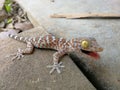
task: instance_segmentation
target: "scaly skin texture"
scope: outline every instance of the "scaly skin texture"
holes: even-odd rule
[[[16,59],[20,59],[22,57],[26,54],[31,54],[33,51],[34,47],[38,48],[53,49],[58,51],[53,54],[53,64],[52,66],[48,66],[48,68],[52,68],[50,72],[51,73],[55,70],[57,70],[58,73],[61,73],[60,68],[65,67],[61,65],[63,63],[59,62],[59,58],[65,55],[66,54],[68,54],[72,52],[77,52],[83,57],[93,59],[90,55],[88,55],[84,52],[82,51],[93,52],[99,52],[103,51],[103,48],[99,46],[95,39],[96,38],[86,37],[76,38],[69,40],[67,40],[63,38],[57,38],[51,35],[42,36],[38,37],[32,37],[34,38],[30,37],[31,38],[16,36],[18,35],[13,35],[9,34],[9,38],[10,37],[19,41],[26,43],[27,45],[26,49],[23,50],[19,49],[18,48],[18,52],[15,54],[12,55],[14,56],[12,60]]]

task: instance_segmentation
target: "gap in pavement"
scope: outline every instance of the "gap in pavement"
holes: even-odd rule
[[[88,70],[87,71],[85,65],[86,67],[86,63],[85,63],[80,60],[81,59],[76,56],[71,54],[70,57],[80,70],[84,75],[92,84],[97,90],[108,90],[106,89],[105,89],[97,79],[94,73],[93,73]]]

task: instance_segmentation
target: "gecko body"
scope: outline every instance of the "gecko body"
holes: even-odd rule
[[[47,67],[52,68],[50,72],[51,73],[55,70],[57,70],[58,73],[61,73],[60,68],[65,67],[61,65],[63,63],[59,62],[60,57],[65,56],[63,55],[68,54],[72,52],[77,52],[82,56],[86,58],[94,59],[93,58],[89,53],[95,53],[103,51],[103,48],[99,46],[95,38],[87,37],[75,38],[68,40],[67,40],[64,38],[56,38],[56,37],[52,35],[48,35],[37,37],[23,37],[15,35],[9,34],[9,38],[10,37],[19,41],[23,42],[27,44],[27,46],[24,50],[18,49],[18,52],[17,53],[13,55],[13,60],[17,58],[18,59],[19,59],[24,56],[23,55],[27,54],[31,54],[33,52],[34,48],[34,47],[38,48],[53,49],[58,51],[53,54],[53,65]]]

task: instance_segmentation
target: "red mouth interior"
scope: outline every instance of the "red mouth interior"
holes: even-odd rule
[[[97,60],[101,57],[100,56],[97,52],[94,52],[82,50],[82,52],[90,56],[96,60]]]
[[[89,55],[97,60],[98,58],[99,60],[100,56],[97,52],[91,52],[87,55]]]

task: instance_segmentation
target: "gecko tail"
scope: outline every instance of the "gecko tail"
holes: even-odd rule
[[[26,42],[28,38],[24,38],[24,37],[13,34],[8,34],[8,38],[9,37],[22,42]]]

